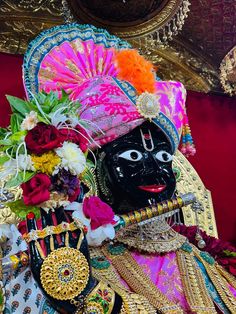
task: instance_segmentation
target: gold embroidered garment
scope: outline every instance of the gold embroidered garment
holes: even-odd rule
[[[217,313],[216,307],[225,313],[232,312],[236,312],[236,300],[229,288],[230,283],[232,287],[236,287],[236,283],[235,279],[220,267],[211,256],[204,252],[201,252],[196,248],[186,242],[182,247],[174,252],[162,255],[146,253],[146,254],[135,251],[129,251],[121,244],[110,245],[92,250],[92,261],[94,275],[99,279],[109,283],[112,288],[118,287],[126,291],[132,291],[145,297],[152,306],[161,313]],[[93,262],[98,259],[109,262],[105,267]],[[210,281],[214,285],[214,289],[209,285]],[[206,269],[203,275],[202,268]],[[209,289],[212,290],[209,294]]]

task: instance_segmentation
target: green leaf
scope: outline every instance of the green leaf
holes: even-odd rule
[[[2,156],[0,156],[0,165],[2,165],[10,159],[8,156],[4,155]]]
[[[10,104],[11,108],[14,113],[20,113],[24,118],[29,112],[30,114],[31,109],[28,102],[21,99],[20,98],[8,95],[6,97]]]
[[[7,132],[9,132],[8,129],[4,128],[0,128],[0,138],[3,139],[5,138],[3,137],[5,137]]]
[[[95,164],[90,160],[87,160],[86,163],[89,168],[95,168]]]
[[[67,106],[67,104],[63,103],[62,103],[55,105],[51,110],[51,112],[55,112],[59,109],[63,107],[66,107],[66,109],[60,111],[60,113],[62,113],[68,109]]]
[[[14,177],[10,179],[9,179],[5,186],[7,188],[11,188],[19,186],[21,183],[21,182],[18,178],[17,176],[16,178]]]
[[[39,113],[37,117],[39,122],[44,122],[42,123],[48,124],[48,121],[43,117],[42,117]]]
[[[9,180],[6,184],[5,187],[7,188],[11,188],[19,186],[23,183],[24,183],[30,180],[35,174],[35,172],[26,171],[25,173],[22,171],[18,173],[17,177],[14,177]]]
[[[231,251],[227,250],[222,251],[224,252],[226,256],[232,257],[236,257],[236,252]]]
[[[0,141],[0,145],[9,146],[13,145],[12,144],[12,142],[8,137],[7,139],[1,140]]]
[[[23,180],[22,183],[29,181],[36,173],[31,171],[27,171],[24,173],[23,171],[21,174]]]
[[[69,97],[69,93],[68,95],[64,89],[62,89],[61,91],[61,95],[62,94],[60,99],[61,99],[62,102],[68,101],[69,100],[70,101]]]
[[[15,133],[19,131],[20,127],[20,123],[18,119],[18,115],[15,113],[14,112],[11,116],[10,122],[11,128],[12,133]]]
[[[13,212],[20,218],[24,220],[25,218],[26,220],[26,216],[29,212],[33,212],[35,215],[36,219],[39,219],[40,217],[40,209],[37,207],[33,206],[25,205],[22,199],[7,203],[6,204],[11,210]]]
[[[9,149],[9,146],[6,146],[0,145],[0,152],[6,152],[7,149]]]
[[[10,138],[13,143],[19,144],[19,142],[22,138],[24,136],[27,134],[27,131],[23,130],[21,131],[19,131],[11,135]]]

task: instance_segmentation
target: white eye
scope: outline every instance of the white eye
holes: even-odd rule
[[[123,158],[127,160],[134,161],[140,161],[142,158],[143,157],[141,152],[140,152],[136,150],[128,150],[119,155],[119,157]]]
[[[158,154],[157,152],[155,156],[159,161],[164,162],[169,162],[173,160],[173,156],[167,152],[163,150],[159,151]]]

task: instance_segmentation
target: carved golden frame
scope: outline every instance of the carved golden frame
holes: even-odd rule
[[[167,23],[171,21],[178,11],[184,0],[171,0],[165,1],[161,10],[158,10],[156,14],[148,20],[135,25],[130,26],[126,24],[123,26],[119,26],[111,25],[110,23],[97,18],[89,14],[85,11],[83,7],[79,6],[77,0],[68,0],[72,12],[76,19],[81,22],[94,24],[97,26],[106,28],[110,31],[118,36],[128,40],[128,39],[132,39],[142,37],[154,32],[162,28],[167,25]]]
[[[196,91],[207,92],[219,89],[219,82],[217,70],[208,62],[204,58],[199,52],[194,50],[194,47],[189,47],[184,40],[175,40],[164,46],[160,45],[155,39],[155,29],[161,28],[170,19],[174,16],[178,7],[182,1],[178,0],[168,0],[158,14],[147,21],[138,25],[122,29],[118,35],[125,38],[129,41],[159,68],[159,76],[163,79],[179,80],[189,89]],[[65,15],[70,16],[70,11],[66,0],[31,0],[22,0],[18,1],[10,0],[2,0],[0,3],[0,52],[15,53],[23,54],[25,51],[30,40],[43,30],[64,23]],[[94,23],[94,21],[89,21],[84,18],[84,22],[89,22]]]

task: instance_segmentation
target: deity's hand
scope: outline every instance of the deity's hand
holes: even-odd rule
[[[27,217],[28,238],[29,244],[31,269],[35,279],[55,309],[61,313],[75,313],[79,308],[83,308],[86,297],[97,284],[97,281],[92,277],[91,273],[89,252],[87,243],[82,226],[79,225],[72,221],[71,217],[64,212],[62,207],[53,212],[46,213],[43,209],[41,213],[42,230],[38,230],[33,213],[29,213]]]

